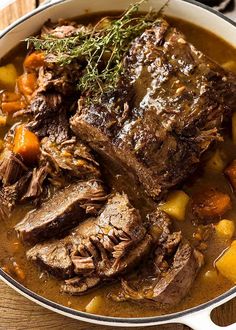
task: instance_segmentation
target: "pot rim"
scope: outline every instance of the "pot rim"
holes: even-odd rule
[[[129,317],[115,317],[92,314],[73,309],[48,299],[32,291],[10,276],[0,268],[0,278],[8,285],[24,296],[46,308],[50,309],[66,316],[81,320],[82,321],[94,323],[102,325],[131,326],[135,326],[139,325],[144,326],[156,325],[161,323],[178,322],[182,318],[187,315],[209,309],[210,307],[214,308],[236,296],[236,286],[233,287],[217,297],[197,306],[177,312],[158,316],[144,317],[137,317],[133,318]],[[0,32],[0,39],[7,34],[18,25],[22,23],[31,17],[49,8],[67,1],[68,0],[49,0],[48,2],[40,6],[17,20]],[[221,13],[205,5],[194,0],[181,0],[195,6],[200,7],[213,14],[221,18],[232,25],[236,28],[236,22],[225,16]]]

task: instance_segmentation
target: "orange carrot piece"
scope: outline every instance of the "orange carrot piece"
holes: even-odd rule
[[[40,143],[38,138],[35,134],[28,130],[24,124],[22,124],[16,128],[14,139],[14,141],[13,152],[22,156],[22,157],[26,163],[31,164],[36,162],[38,158],[40,151]]]
[[[8,114],[12,114],[16,112],[25,108],[26,106],[25,102],[23,101],[13,101],[11,102],[2,102],[1,107],[3,112]]]
[[[37,87],[37,77],[35,73],[24,73],[24,74],[20,76],[17,80],[17,84],[19,92],[25,96],[27,98],[31,97],[31,96]]]
[[[21,96],[21,95],[14,92],[4,92],[2,95],[2,102],[11,102],[20,100]]]
[[[44,55],[45,54],[41,53],[34,52],[27,56],[26,57],[23,64],[26,70],[33,70],[38,68],[44,65]]]
[[[207,222],[212,222],[216,221],[228,211],[232,208],[231,200],[229,195],[222,192],[214,188],[208,188],[203,191],[199,192],[193,196],[192,210],[194,215],[199,219],[204,220]]]

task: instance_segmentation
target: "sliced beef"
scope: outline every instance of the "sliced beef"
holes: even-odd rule
[[[11,151],[7,149],[4,149],[1,155],[0,168],[0,177],[1,181],[0,196],[1,212],[2,214],[1,218],[7,219],[10,215],[15,205],[24,202],[28,200],[34,201],[35,204],[39,203],[42,197],[43,192],[46,188],[44,182],[50,170],[46,162],[40,160],[38,166],[32,169],[28,167],[24,164],[22,159],[20,155],[15,154]]]
[[[64,240],[55,240],[54,242],[48,243],[39,244],[34,247],[28,251],[27,255],[29,259],[36,261],[44,269],[48,271],[53,275],[63,279],[70,278],[73,274],[73,264],[69,254],[69,249],[68,242]]]
[[[39,202],[41,200],[44,190],[46,190],[44,183],[47,177],[51,170],[47,164],[43,164],[38,167],[33,169],[31,179],[24,195],[22,196],[21,201],[25,201],[38,199],[37,200],[36,202]]]
[[[50,164],[53,169],[54,173],[58,174],[62,171],[69,175],[80,179],[87,178],[97,178],[100,176],[99,165],[95,160],[91,152],[90,148],[83,143],[79,141],[77,141],[75,137],[74,137],[69,140],[67,140],[60,144],[53,142],[48,138],[44,138],[41,142],[41,146],[42,154],[43,158],[47,160]]]
[[[30,106],[32,114],[34,118],[33,121],[28,124],[28,128],[35,133],[41,138],[46,136],[50,138],[50,139],[59,143],[68,139],[69,137],[69,125],[66,106],[62,100],[61,94],[55,93],[49,93],[45,94],[39,93],[32,101]]]
[[[1,220],[5,220],[9,218],[13,209],[16,204],[21,198],[25,193],[29,184],[31,176],[31,172],[28,172],[19,179],[18,181],[11,185],[5,186],[0,189],[0,218]]]
[[[23,174],[28,170],[27,166],[25,165],[19,155],[12,154],[14,153],[12,152],[7,150],[2,153],[1,157],[0,166],[0,178],[4,186],[12,185],[12,184],[16,183],[16,181],[20,179]]]
[[[59,19],[58,23],[53,23],[50,21],[46,22],[43,26],[41,30],[41,38],[44,38],[49,35],[55,38],[61,39],[75,35],[79,33],[84,34],[90,31],[91,33],[92,26],[90,25],[87,26],[76,23],[78,22],[72,21],[68,21],[64,19]]]
[[[32,212],[29,212],[26,216],[15,228],[20,238],[25,242],[34,243],[49,237],[54,237],[69,228],[71,228],[86,218],[90,214],[96,214],[103,202],[106,198],[106,194],[100,181],[91,180],[86,182],[80,181],[72,184],[54,194],[52,198],[49,199],[38,208]]]
[[[183,238],[181,232],[175,232],[171,233],[171,227],[169,221],[164,213],[157,211],[151,217],[156,220],[151,223],[151,227],[158,226],[163,228],[162,234],[158,236],[156,243],[152,251],[149,255],[149,259],[145,261],[139,269],[139,272],[134,275],[132,279],[128,280],[122,280],[122,289],[119,294],[112,298],[118,301],[122,301],[129,300],[137,302],[148,302],[153,304],[157,307],[169,306],[178,304],[186,295],[189,291],[194,281],[197,274],[203,263],[203,257],[201,253],[193,248],[187,240]]]
[[[70,279],[65,280],[65,284],[62,287],[62,291],[69,294],[74,295],[80,295],[84,293],[89,291],[91,289],[98,286],[101,282],[101,278],[99,276],[91,275],[90,276],[84,277],[80,278],[82,277],[77,276]]]
[[[184,241],[179,244],[177,251],[174,256],[173,262],[169,268],[163,270],[162,274],[158,276],[150,277],[147,279],[143,279],[130,284],[126,281],[122,280],[122,291],[118,297],[118,301],[129,300],[139,302],[148,302],[160,307],[177,305],[186,295],[189,291],[202,264],[202,257],[201,253],[193,249],[187,241]]]
[[[117,194],[111,197],[97,218],[90,218],[86,220],[73,230],[70,235],[61,240],[55,240],[37,245],[27,252],[28,258],[40,264],[42,268],[57,276],[64,278],[72,278],[61,287],[63,291],[73,294],[81,294],[91,287],[91,281],[96,285],[101,282],[116,278],[118,275],[126,273],[138,264],[149,251],[152,241],[152,237],[148,234],[142,222],[139,212],[131,206],[126,195]]]
[[[111,95],[109,93],[101,95],[101,103],[91,91],[90,99],[91,103],[87,102],[86,97],[80,99],[78,113],[71,119],[71,126],[76,135],[85,141],[105,159],[109,159],[110,163],[117,164],[121,167],[122,171],[133,173],[149,195],[158,199],[167,189],[179,183],[195,170],[202,154],[210,145],[214,141],[220,139],[219,131],[223,118],[236,108],[236,80],[234,76],[228,74],[218,65],[205,56],[186,40],[184,35],[167,24],[163,19],[158,24],[146,31],[132,43],[129,53],[123,60],[124,73],[117,88]]]

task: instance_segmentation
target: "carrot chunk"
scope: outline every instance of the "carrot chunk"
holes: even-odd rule
[[[36,162],[38,158],[40,151],[40,144],[37,136],[26,128],[25,125],[21,125],[16,128],[14,139],[13,153],[20,154],[26,163],[31,164]]]
[[[16,112],[17,111],[24,109],[26,106],[25,102],[23,101],[13,101],[11,102],[2,102],[2,103],[1,107],[3,112],[8,114],[12,114]]]
[[[216,221],[229,210],[231,209],[231,201],[229,195],[217,190],[217,189],[213,188],[209,188],[197,194],[193,197],[192,210],[193,214],[196,218],[198,220],[202,220],[207,223]]]
[[[17,80],[17,86],[20,93],[24,95],[27,99],[29,99],[37,87],[37,77],[35,73],[24,73],[24,74],[20,76]]]
[[[225,175],[228,177],[233,188],[236,190],[236,160],[233,160],[231,164],[225,169]]]
[[[4,92],[2,95],[2,102],[10,102],[17,101],[21,99],[21,95],[17,93],[13,92]]]
[[[43,53],[39,53],[35,52],[25,57],[24,64],[23,64],[26,70],[33,70],[38,68],[44,65],[44,55]]]

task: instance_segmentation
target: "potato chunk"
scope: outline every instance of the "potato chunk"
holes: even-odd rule
[[[232,243],[228,250],[215,262],[216,267],[221,274],[228,279],[233,282],[236,283],[236,240],[232,242]]]
[[[0,67],[0,85],[2,85],[4,87],[14,88],[16,81],[17,76],[17,72],[15,66],[12,64],[7,64],[7,65]]]
[[[169,195],[166,202],[160,206],[160,209],[166,213],[170,216],[177,220],[182,221],[185,219],[186,208],[188,204],[190,198],[189,197],[184,191],[178,191],[176,190],[169,194]]]
[[[226,168],[224,174],[228,177],[233,188],[236,189],[236,160],[233,160],[230,165]]]
[[[216,221],[229,210],[231,209],[231,201],[229,195],[222,192],[214,188],[209,188],[200,192],[193,197],[192,210],[194,217],[198,220],[204,220],[201,222],[207,223]]]
[[[230,60],[222,64],[222,67],[226,70],[232,71],[236,72],[236,62],[232,60]]]
[[[216,172],[220,172],[224,170],[225,164],[226,166],[224,158],[220,150],[216,150],[214,154],[212,156],[207,162],[205,166],[205,170],[210,172],[212,171]]]
[[[233,237],[235,230],[235,225],[233,221],[231,220],[224,219],[220,221],[215,225],[215,229],[218,236],[223,238],[230,239]]]
[[[103,302],[103,298],[100,296],[95,296],[87,305],[85,308],[85,311],[89,313],[95,314],[98,313],[99,310],[102,306]]]

